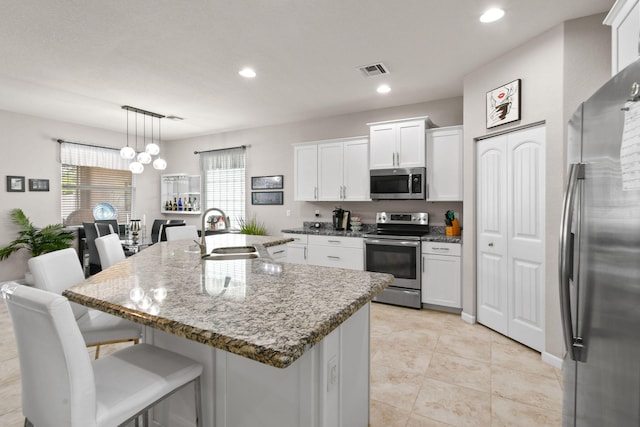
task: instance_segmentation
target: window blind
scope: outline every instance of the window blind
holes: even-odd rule
[[[117,150],[69,143],[62,143],[61,148],[61,217],[63,225],[78,225],[85,221],[90,222],[94,221],[93,210],[96,205],[102,202],[110,204],[117,210],[117,221],[124,224],[134,209],[135,185],[135,177],[123,164]]]
[[[215,207],[224,211],[230,219],[231,228],[240,228],[239,219],[245,219],[245,148],[241,148],[199,153],[203,180],[203,210]]]

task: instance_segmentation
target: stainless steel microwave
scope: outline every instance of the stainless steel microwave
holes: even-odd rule
[[[426,174],[426,168],[395,168],[391,169],[378,169],[370,170],[370,195],[372,200],[425,200]]]

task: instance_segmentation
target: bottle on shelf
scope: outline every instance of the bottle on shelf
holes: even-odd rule
[[[178,205],[177,209],[178,211],[182,211],[183,210],[183,206],[182,199],[181,197],[178,197]]]
[[[193,211],[192,200],[191,202],[191,197],[189,196],[187,203],[187,210],[189,211]]]
[[[174,198],[172,208],[173,211],[177,211],[177,205],[178,207],[177,202],[175,196]]]

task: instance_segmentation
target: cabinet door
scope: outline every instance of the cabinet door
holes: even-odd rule
[[[398,167],[425,167],[425,120],[414,120],[413,121],[401,122],[397,123],[396,137],[397,157],[399,162]]]
[[[348,201],[370,201],[369,170],[369,144],[368,139],[364,138],[360,140],[348,141],[344,143],[343,157],[344,161],[343,175],[344,181],[343,200]]]
[[[294,244],[288,243],[287,245],[286,258],[286,262],[298,264],[307,264],[307,246],[305,245]]]
[[[282,245],[272,246],[267,248],[267,250],[269,254],[273,260],[282,261],[286,261],[288,255],[287,252],[287,245],[285,244],[280,244]]]
[[[318,200],[325,201],[337,201],[342,199],[343,189],[343,142],[336,142],[334,143],[326,143],[318,144]]]
[[[364,270],[364,254],[363,249],[344,247],[337,247],[317,245],[310,244],[308,251],[308,260],[309,264],[321,266],[359,270]]]
[[[461,126],[442,128],[427,131],[426,153],[427,171],[427,201],[461,201],[463,196],[463,130]]]
[[[396,128],[395,124],[380,124],[370,126],[370,169],[382,169],[395,167],[396,145]]]
[[[461,301],[461,266],[460,257],[425,254],[423,257],[423,279],[422,302],[425,303],[456,308],[462,308]]]
[[[639,55],[638,37],[640,32],[640,8],[638,0],[617,0],[606,17],[603,23],[611,26],[611,41],[612,75],[616,74],[628,65],[635,61]]]
[[[317,200],[318,159],[317,145],[301,145],[294,147],[294,200],[299,201],[312,201]]]

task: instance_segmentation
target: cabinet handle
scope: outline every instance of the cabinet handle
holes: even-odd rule
[[[343,200],[346,199],[346,186],[342,186],[342,198]]]
[[[286,251],[284,250],[281,250],[273,252],[274,255],[283,253]]]
[[[441,247],[434,247],[431,249],[441,251],[449,251],[450,249],[451,248]],[[492,244],[489,245],[492,246]]]
[[[426,258],[423,254],[422,259],[422,273],[426,272],[425,271],[425,267],[424,269],[425,263],[425,258]]]
[[[334,243],[339,244],[342,242],[338,240],[328,240],[328,243]]]
[[[317,200],[318,196],[318,188],[316,187],[314,187],[314,200]]]
[[[493,247],[494,245],[494,243],[489,243],[488,245],[489,247]]]
[[[327,256],[327,258],[339,260],[340,258],[341,257],[335,256]]]
[[[307,246],[304,247],[303,259],[306,260],[307,260]]]

